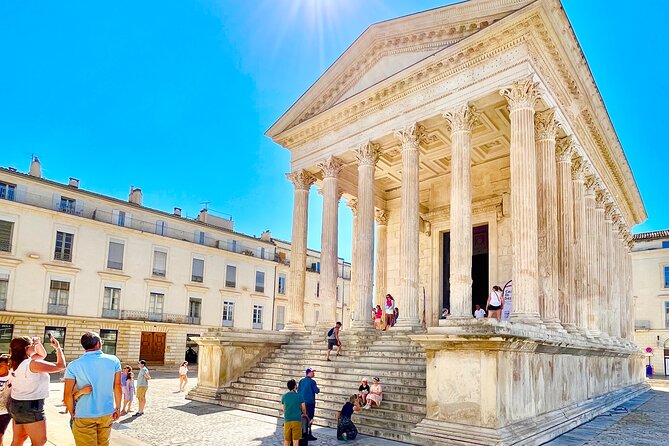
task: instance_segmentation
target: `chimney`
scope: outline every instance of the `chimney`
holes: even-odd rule
[[[32,176],[40,178],[42,177],[41,164],[38,158],[37,157],[33,157],[33,159],[31,163],[29,171],[29,175]]]
[[[261,240],[271,242],[271,234],[270,230],[267,230],[263,232],[260,237]]]
[[[142,192],[140,188],[135,188],[131,184],[129,198],[128,200],[130,204],[131,203],[141,206],[142,204]]]
[[[174,207],[174,212],[173,212],[175,216],[181,217],[182,215],[182,209],[178,207]]]
[[[196,220],[205,223],[207,223],[207,219],[208,211],[207,209],[202,209],[199,214]]]
[[[79,179],[78,179],[71,177],[70,176],[68,185],[75,188],[79,188]]]

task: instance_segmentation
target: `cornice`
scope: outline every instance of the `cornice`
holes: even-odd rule
[[[184,286],[187,292],[194,293],[199,293],[203,294],[208,292],[210,288],[203,285],[193,284],[185,284]]]
[[[483,214],[497,211],[502,204],[503,197],[498,196],[472,202],[472,214],[475,215]],[[426,220],[432,222],[442,220],[450,220],[450,204],[433,209],[421,216]]]
[[[118,281],[122,281],[124,282],[131,278],[130,277],[130,276],[119,272],[103,271],[98,271],[98,275],[103,279],[108,280]]]
[[[53,263],[43,263],[42,265],[46,271],[50,272],[63,273],[75,274],[81,271],[81,269],[70,265]]]
[[[4,256],[0,256],[0,266],[9,267],[15,267],[22,263],[22,260],[16,258]]]

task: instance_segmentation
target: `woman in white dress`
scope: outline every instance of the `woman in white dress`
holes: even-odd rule
[[[377,376],[373,378],[373,383],[368,394],[366,398],[367,404],[363,407],[366,409],[371,409],[372,405],[380,406],[382,399],[382,388],[380,384],[380,380]]]
[[[179,369],[179,392],[181,392],[185,390],[186,385],[188,381],[187,372],[188,374],[188,362],[184,361],[181,365]]]

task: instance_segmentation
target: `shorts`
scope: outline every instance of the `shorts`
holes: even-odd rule
[[[315,402],[313,403],[305,403],[306,413],[309,420],[313,420],[315,413],[315,408],[316,404]]]
[[[28,424],[43,421],[45,420],[44,403],[44,399],[36,400],[15,400],[10,398],[8,405],[8,409],[9,413],[16,424]]]
[[[338,341],[335,339],[328,339],[328,350],[332,350],[334,347],[338,346]]]
[[[302,438],[302,421],[291,421],[289,422],[284,422],[284,441],[296,441]]]
[[[148,388],[148,386],[144,386],[142,387],[138,387],[137,390],[137,395],[138,399],[145,399]]]
[[[0,435],[4,435],[7,428],[11,420],[11,416],[9,413],[5,414],[0,415]]]
[[[501,308],[501,306],[490,305],[486,308],[490,311],[494,311],[502,309]]]

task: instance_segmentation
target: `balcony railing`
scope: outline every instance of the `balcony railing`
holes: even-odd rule
[[[0,252],[11,252],[12,248],[10,241],[2,240],[0,240]]]
[[[232,327],[234,326],[234,322],[233,320],[223,319],[222,322],[222,326],[225,327]]]
[[[200,325],[201,323],[201,318],[198,316],[188,316],[187,324]]]
[[[54,304],[48,304],[47,312],[48,314],[63,315],[67,315],[67,313],[68,305]]]
[[[0,299],[0,311],[5,311],[6,309],[6,303],[7,303],[6,299]]]
[[[178,314],[162,313],[130,310],[122,310],[120,313],[120,319],[127,320],[133,320],[155,322],[177,323],[182,324],[190,323],[188,315]]]
[[[66,261],[70,262],[72,259],[71,253],[63,252],[55,252],[54,255],[54,259],[57,260]]]
[[[114,319],[119,319],[120,315],[120,311],[117,309],[103,309],[102,312],[102,316],[100,317]]]

